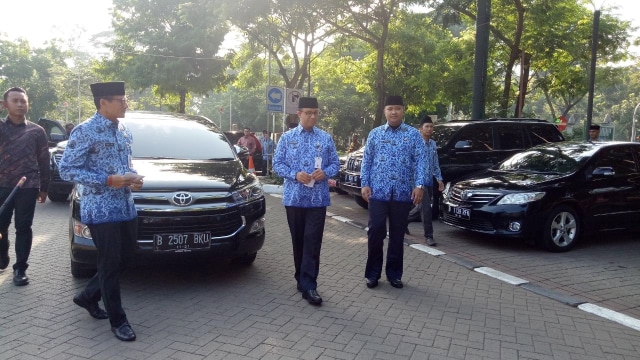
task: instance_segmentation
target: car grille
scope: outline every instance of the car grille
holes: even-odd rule
[[[465,190],[455,187],[450,191],[449,198],[452,203],[463,205],[484,205],[489,203],[495,199],[502,195],[502,193],[488,191],[470,190]]]
[[[147,244],[152,243],[154,234],[168,234],[175,233],[178,228],[181,233],[211,233],[212,243],[215,243],[215,239],[225,239],[233,235],[244,226],[244,220],[239,209],[226,209],[221,211],[208,211],[204,213],[196,211],[177,214],[174,212],[163,214],[164,213],[146,212],[142,211],[138,212],[138,242],[141,244]]]
[[[349,158],[347,162],[347,170],[351,171],[355,171],[359,172],[360,171],[362,159],[360,158]]]
[[[470,230],[484,232],[495,232],[493,225],[488,221],[484,219],[475,219],[467,220],[459,218],[445,212],[442,216],[443,221],[448,224]]]

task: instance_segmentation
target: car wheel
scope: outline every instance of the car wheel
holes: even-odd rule
[[[368,202],[364,200],[361,196],[354,196],[355,202],[360,206],[365,209],[368,209]]]
[[[560,206],[553,209],[550,214],[545,223],[544,232],[542,237],[544,246],[548,251],[555,252],[562,252],[571,250],[576,244],[580,235],[581,227],[578,215],[572,207],[564,206]]]
[[[91,277],[96,273],[96,269],[92,268],[89,268],[84,264],[73,261],[71,261],[71,273],[73,277],[78,278],[87,278]]]
[[[52,202],[64,202],[68,200],[69,194],[59,193],[48,193],[47,196]]]
[[[240,257],[234,259],[234,262],[241,265],[248,266],[252,264],[255,260],[257,256],[257,252],[252,254],[247,254]]]

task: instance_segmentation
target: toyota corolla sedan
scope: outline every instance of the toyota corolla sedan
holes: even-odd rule
[[[466,177],[461,180],[446,185],[440,209],[440,220],[446,224],[471,231],[507,237],[530,239],[552,252],[568,251],[574,247],[584,233],[605,233],[623,230],[638,230],[640,224],[640,143],[620,142],[563,142],[540,145],[516,154],[490,169]]]
[[[190,259],[206,262],[214,258],[228,258],[247,265],[253,263],[265,240],[265,200],[262,187],[257,177],[244,169],[237,153],[224,134],[212,121],[203,117],[180,114],[130,111],[121,121],[130,129],[134,139],[132,148],[133,166],[138,173],[145,176],[143,189],[132,192],[138,215],[138,236],[135,242],[126,246],[133,260],[147,258],[170,261],[178,259]],[[80,219],[80,199],[82,195],[82,186],[77,184],[72,193],[71,204],[70,235],[71,273],[76,277],[88,276],[96,271],[96,252],[89,229]]]

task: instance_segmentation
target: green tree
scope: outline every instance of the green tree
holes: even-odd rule
[[[574,105],[585,95],[588,82],[588,64],[592,24],[592,11],[585,7],[586,2],[577,2],[573,0],[507,0],[492,3],[490,31],[493,36],[490,54],[495,83],[502,80],[502,95],[498,102],[498,114],[505,117],[509,109],[514,107],[518,93],[512,78],[519,78],[520,86],[525,92],[529,90],[529,72],[520,73],[520,69],[530,70],[541,79],[539,86],[552,97],[557,96],[564,97],[565,108]],[[628,44],[629,23],[609,16],[601,18],[598,55],[602,64],[623,59],[625,55],[624,50]],[[473,27],[476,19],[476,0],[432,0],[428,2],[436,9],[438,17],[445,26],[455,24]],[[541,77],[552,76],[546,80]]]
[[[116,37],[115,41],[111,48],[114,54],[113,59],[105,60],[99,70],[103,75],[124,80],[134,89],[152,89],[158,97],[169,100],[171,95],[177,96],[177,105],[174,110],[184,114],[189,93],[203,95],[227,81],[226,69],[229,61],[217,55],[221,44],[228,30],[228,26],[221,19],[220,6],[222,1],[198,0],[191,1],[175,0],[114,0],[113,21]]]
[[[41,117],[49,117],[55,114],[55,109],[61,105],[59,97],[59,90],[62,78],[59,74],[65,71],[66,67],[64,60],[67,54],[60,50],[55,43],[50,43],[47,47],[40,49],[32,49],[28,42],[24,40],[13,42],[5,40],[0,40],[0,84],[3,92],[10,87],[21,87],[26,90],[30,101],[30,107],[29,118],[35,121]]]

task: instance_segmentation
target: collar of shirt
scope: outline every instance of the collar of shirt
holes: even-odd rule
[[[407,125],[403,122],[394,130],[401,131],[406,131],[407,129]],[[394,129],[390,126],[388,122],[386,124],[385,122],[384,129],[386,131],[393,131]]]
[[[300,124],[299,126],[293,129],[291,129],[297,133],[295,134],[300,134],[305,132],[310,133],[314,133],[315,126],[308,130],[304,129]]]
[[[101,125],[108,126],[113,126],[117,127],[119,122],[118,120],[114,122],[108,119],[98,112],[96,112],[93,117],[94,121]]]

